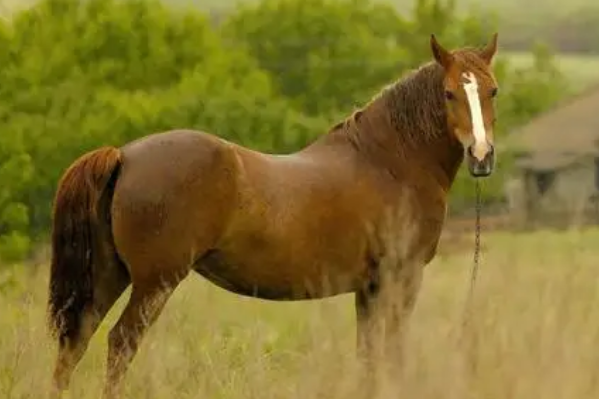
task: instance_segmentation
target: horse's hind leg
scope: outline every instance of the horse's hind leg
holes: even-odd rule
[[[174,277],[167,281],[157,279],[138,281],[134,281],[129,301],[120,318],[109,334],[109,342],[106,379],[104,390],[104,398],[109,399],[118,397],[122,380],[129,366],[135,355],[144,335],[150,326],[156,321],[174,290],[187,273]]]
[[[92,337],[106,315],[129,284],[129,277],[124,266],[116,259],[115,262],[97,263],[96,272],[97,278],[95,282],[93,303],[82,315],[82,327],[80,333],[73,339],[63,339],[59,341],[58,353],[53,376],[54,382],[52,397],[60,397],[61,393],[68,388],[72,374],[85,352]]]

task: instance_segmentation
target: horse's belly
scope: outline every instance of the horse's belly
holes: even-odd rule
[[[316,262],[301,264],[291,257],[287,260],[277,260],[265,253],[261,254],[257,251],[249,252],[244,256],[217,250],[212,250],[196,263],[195,270],[210,281],[223,289],[242,295],[272,300],[299,300],[323,298],[355,291],[361,276],[360,267],[350,262],[343,265],[341,269],[325,262]]]

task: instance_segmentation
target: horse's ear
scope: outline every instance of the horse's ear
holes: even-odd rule
[[[498,35],[498,33],[495,33],[485,47],[480,51],[480,55],[483,60],[489,65],[490,65],[497,51]]]
[[[446,69],[449,69],[453,61],[453,57],[451,53],[442,46],[437,40],[433,33],[430,38],[430,43],[432,52],[434,57],[437,62]]]

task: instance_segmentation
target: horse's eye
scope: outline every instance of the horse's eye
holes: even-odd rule
[[[491,98],[493,98],[497,96],[498,92],[498,88],[492,88],[490,94]]]
[[[455,99],[455,97],[454,93],[448,90],[445,91],[445,96],[447,100],[451,100]]]

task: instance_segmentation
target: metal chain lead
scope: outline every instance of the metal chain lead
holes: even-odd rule
[[[476,279],[478,276],[478,271],[480,264],[480,232],[481,228],[480,223],[480,216],[482,212],[482,197],[480,187],[480,181],[476,180],[474,183],[474,188],[476,196],[476,219],[474,223],[474,262],[472,268],[472,276],[470,280],[470,291],[474,293],[474,288],[476,284]]]
[[[463,325],[469,324],[472,308],[472,301],[477,280],[480,261],[480,255],[481,247],[480,242],[481,226],[482,199],[480,182],[477,178],[475,181],[475,234],[474,251],[473,262],[470,279],[470,286],[466,302],[466,306]]]
[[[469,297],[473,296],[474,291],[479,269],[480,259],[480,254],[481,246],[480,244],[481,226],[482,198],[481,193],[481,189],[479,180],[475,180],[475,242],[474,247],[473,266],[471,275],[470,288],[470,292]]]
[[[473,306],[474,292],[478,273],[480,257],[481,214],[482,208],[482,201],[480,181],[477,179],[475,182],[475,210],[476,214],[475,219],[475,244],[473,264],[471,272],[470,287],[466,303],[465,311],[463,317],[460,339],[461,344],[464,345],[465,353],[465,364],[469,373],[471,373],[473,378],[476,378],[476,372],[479,366],[477,351],[480,345],[480,331],[472,325],[473,321]]]

